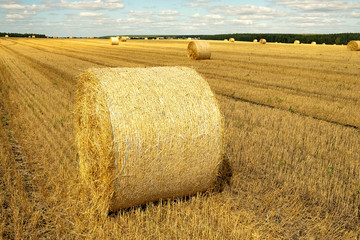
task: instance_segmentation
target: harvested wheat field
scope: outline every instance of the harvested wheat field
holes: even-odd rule
[[[132,40],[111,47],[108,39],[31,39],[1,38],[0,43],[0,106],[1,114],[0,135],[0,186],[0,235],[7,239],[233,239],[360,239],[360,55],[358,51],[348,51],[346,46],[320,46],[285,44],[258,44],[239,42],[228,44],[222,41],[211,41],[211,60],[193,61],[187,57],[187,40],[172,40],[156,41]],[[216,189],[185,197],[149,203],[143,206],[102,214],[94,213],[91,199],[82,186],[75,137],[75,123],[74,119],[77,84],[80,74],[91,68],[140,68],[162,66],[179,66],[192,68],[198,72],[214,92],[224,119],[225,163],[221,166]]]

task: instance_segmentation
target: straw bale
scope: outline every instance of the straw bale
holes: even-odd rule
[[[352,41],[350,41],[347,45],[347,49],[351,51],[360,51],[360,41],[354,40]]]
[[[69,39],[72,39],[74,37],[70,36],[69,35]]]
[[[262,44],[266,44],[266,39],[260,39],[259,43]]]
[[[224,39],[225,42],[228,42],[228,39]]]
[[[311,41],[311,45],[316,45],[317,43],[313,41],[312,43]]]
[[[151,68],[92,68],[83,73],[79,79],[77,89],[77,100],[75,112],[76,142],[78,152],[80,171],[84,184],[90,192],[92,206],[103,212],[113,211],[143,204],[161,199],[175,198],[205,191],[213,187],[222,161],[223,141],[223,120],[216,100],[207,82],[193,69],[185,67],[155,67]]]
[[[35,35],[32,35],[32,38],[35,38]]]
[[[253,42],[256,43],[259,41],[256,39],[254,39]]]
[[[119,38],[115,37],[110,37],[110,44],[113,45],[119,45]]]
[[[6,35],[4,36],[7,38],[10,36]]]
[[[200,41],[196,40],[198,41],[191,41],[188,45],[187,52],[188,50],[188,56],[190,59],[197,60],[210,59],[211,55],[211,53],[210,44],[206,41]]]
[[[229,42],[235,42],[235,39],[233,38],[229,38]]]
[[[128,39],[128,37],[122,36],[118,39],[122,42],[126,42]]]
[[[295,44],[300,44],[300,41],[299,40],[295,40],[294,43]]]

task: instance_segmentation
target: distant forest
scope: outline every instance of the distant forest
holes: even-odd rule
[[[143,38],[148,37],[149,39],[158,37],[169,38],[198,38],[206,40],[222,40],[231,38],[235,38],[236,41],[252,41],[255,39],[259,40],[259,39],[263,38],[267,40],[267,42],[271,42],[292,43],[296,40],[298,40],[302,43],[310,43],[314,41],[320,44],[322,43],[329,44],[346,44],[352,40],[360,40],[360,33],[350,33],[328,34],[295,34],[273,33],[235,33],[233,34],[227,34],[205,35],[127,35],[133,38]],[[34,35],[37,38],[44,38],[48,37],[44,34],[24,33],[10,33],[0,32],[0,37],[4,37],[6,34],[10,37],[26,37]],[[103,36],[102,38],[108,38],[108,36]]]
[[[10,37],[22,37],[35,36],[37,38],[46,38],[46,35],[44,34],[28,33],[10,33],[0,32],[0,37],[5,37],[3,36],[8,35]]]
[[[298,40],[302,43],[307,43],[316,42],[320,44],[322,43],[329,44],[346,44],[352,40],[360,40],[360,33],[351,33],[329,34],[278,34],[268,33],[270,34],[264,33],[248,33],[244,34],[240,33],[234,34],[221,34],[215,35],[187,36],[190,37],[200,37],[201,39],[212,40],[222,40],[230,38],[235,38],[236,41],[252,41],[255,39],[259,40],[263,38],[270,42],[292,43],[296,40]]]

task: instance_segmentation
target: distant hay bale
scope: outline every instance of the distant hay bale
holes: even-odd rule
[[[110,44],[113,45],[119,45],[119,38],[115,37],[110,37]]]
[[[225,42],[228,42],[228,39],[224,39]]]
[[[235,42],[235,39],[233,38],[229,38],[229,42]]]
[[[146,38],[145,36],[144,40],[148,40],[147,36]]]
[[[360,40],[354,40],[350,41],[347,45],[347,49],[351,51],[360,51]]]
[[[91,36],[90,38],[89,36],[89,39],[93,39],[95,38]]]
[[[254,39],[253,42],[256,43],[259,41],[256,39]]]
[[[311,45],[316,45],[317,43],[313,41],[312,43],[311,41]]]
[[[213,186],[219,170],[219,166],[222,160],[223,142],[223,120],[215,97],[206,81],[193,69],[185,67],[156,67],[152,68],[93,68],[86,71],[80,76],[77,87],[77,99],[75,111],[76,143],[79,159],[79,167],[82,180],[91,197],[91,206],[105,215],[110,211],[114,211],[163,199],[175,198],[206,191]]]
[[[300,44],[300,41],[299,40],[295,40],[294,43],[295,44]]]
[[[266,39],[260,39],[259,43],[262,44],[266,44],[267,40],[266,42]]]
[[[35,38],[35,35],[32,35],[32,38]]]
[[[326,43],[322,43],[322,45],[326,45]]]
[[[10,36],[6,35],[4,36],[7,38]]]
[[[70,36],[69,35],[69,39],[72,39],[74,37]]]
[[[206,41],[191,41],[188,45],[187,51],[188,53],[188,57],[191,59],[195,60],[199,60],[210,59],[211,55],[211,51],[210,44]]]
[[[130,37],[122,36],[118,39],[122,42],[126,42],[129,38]]]
[[[188,37],[187,40],[192,40],[192,38],[190,37]]]
[[[53,36],[54,39],[58,39],[58,37],[57,36]]]

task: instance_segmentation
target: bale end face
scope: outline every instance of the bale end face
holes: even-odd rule
[[[347,45],[347,49],[350,51],[360,51],[360,41],[352,40],[354,41],[350,41]]]
[[[211,52],[210,45],[208,42],[204,41],[191,41],[188,45],[187,51],[188,53],[188,57],[193,60],[201,60],[210,59],[211,57]]]

